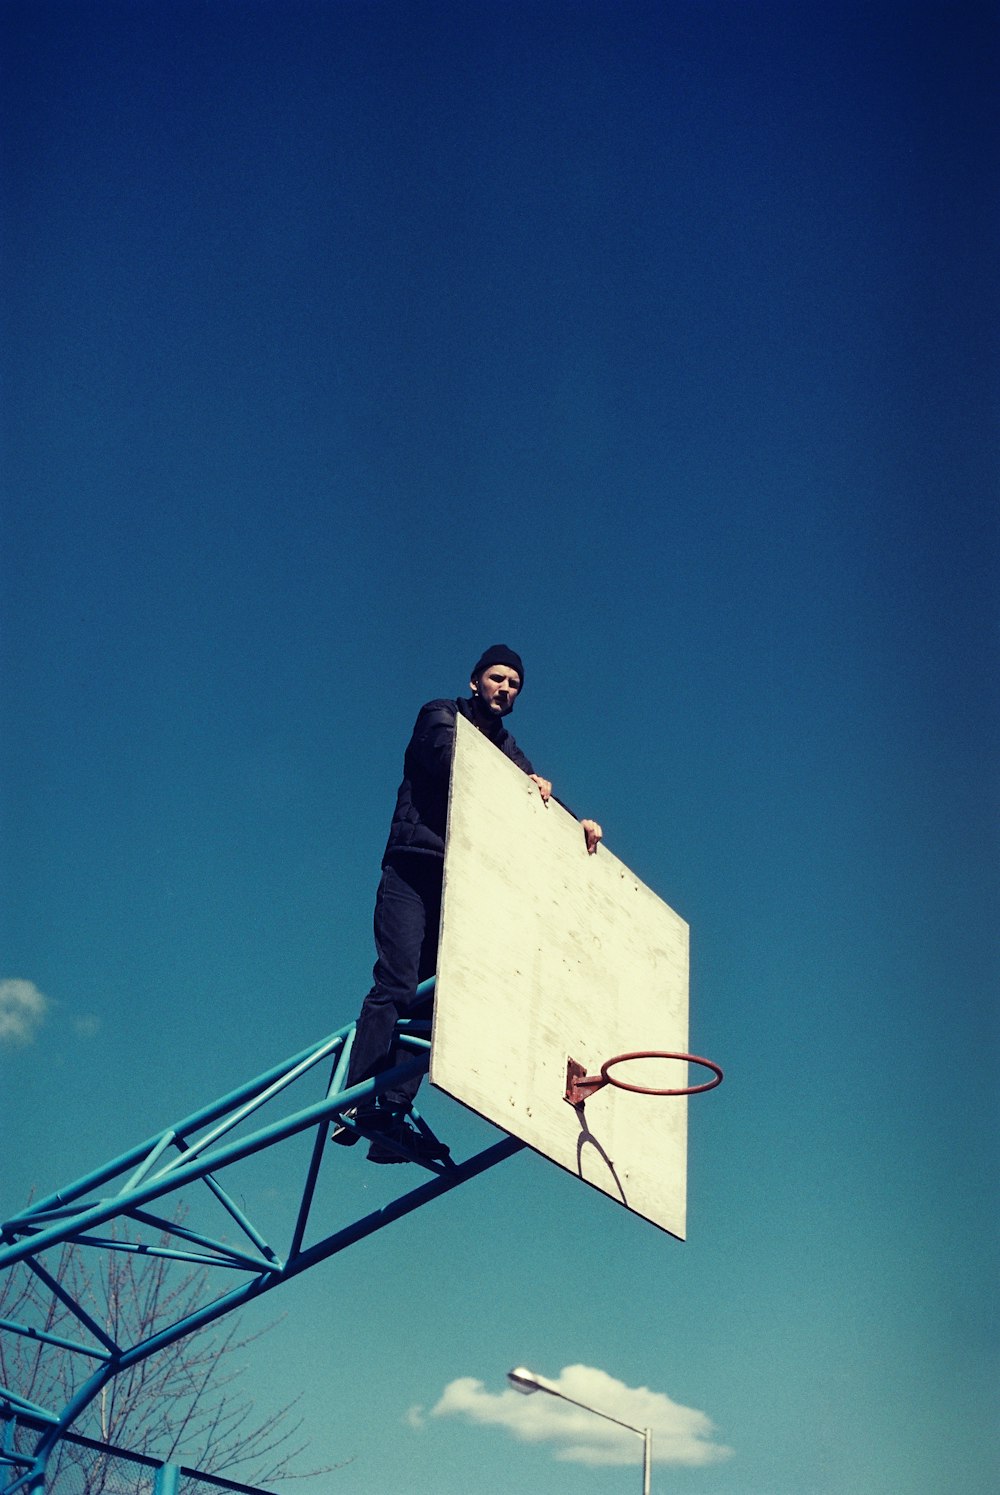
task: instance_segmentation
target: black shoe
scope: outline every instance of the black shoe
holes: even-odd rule
[[[374,1108],[351,1107],[343,1112],[340,1119],[335,1123],[330,1140],[335,1144],[347,1147],[354,1146],[368,1130],[384,1127],[391,1118],[389,1114],[384,1112],[380,1113]]]
[[[424,1163],[447,1160],[450,1155],[448,1147],[407,1124],[402,1116],[396,1116],[381,1134],[372,1140],[367,1155],[369,1161],[379,1164],[390,1164],[412,1162]]]

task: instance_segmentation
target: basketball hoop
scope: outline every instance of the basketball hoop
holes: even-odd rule
[[[635,1051],[614,1056],[603,1063],[599,1075],[588,1076],[584,1065],[570,1058],[567,1062],[565,1101],[575,1106],[583,1104],[586,1099],[608,1084],[619,1089],[652,1096],[686,1096],[710,1090],[722,1083],[724,1071],[716,1064],[706,1058],[686,1053],[662,1051]],[[625,1062],[648,1058],[667,1059],[700,1065],[712,1071],[712,1078],[699,1084],[675,1088],[657,1088],[630,1083],[617,1078],[610,1073],[611,1068]]]

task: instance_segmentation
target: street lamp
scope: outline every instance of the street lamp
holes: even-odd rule
[[[516,1390],[527,1395],[540,1390],[597,1415],[640,1436],[643,1440],[643,1495],[650,1495],[651,1441],[651,1428],[640,1429],[565,1395],[553,1382],[522,1367],[518,1367],[508,1372],[507,1379]]]

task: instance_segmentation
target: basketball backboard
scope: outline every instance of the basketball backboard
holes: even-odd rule
[[[535,784],[459,716],[453,763],[430,1068],[431,1083],[611,1197],[683,1240],[686,1221],[687,1098],[651,1098],[606,1086],[577,1107],[565,1100],[567,1060],[577,1060],[591,1076],[613,1055],[648,1049],[688,1051],[688,925],[603,845],[589,857],[580,824],[556,803],[544,804]],[[620,1070],[621,1078],[661,1087],[687,1084],[685,1064],[647,1059]]]

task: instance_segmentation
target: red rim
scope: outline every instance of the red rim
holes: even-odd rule
[[[717,1087],[723,1081],[723,1070],[709,1059],[691,1054],[665,1051],[637,1051],[613,1056],[603,1064],[600,1072],[603,1080],[617,1088],[632,1092],[656,1096],[681,1096],[704,1092]],[[612,1066],[625,1062],[645,1058],[660,1058],[677,1060],[704,1066],[713,1072],[713,1077],[706,1082],[692,1086],[668,1089],[653,1088],[629,1083],[615,1078],[609,1072]]]

